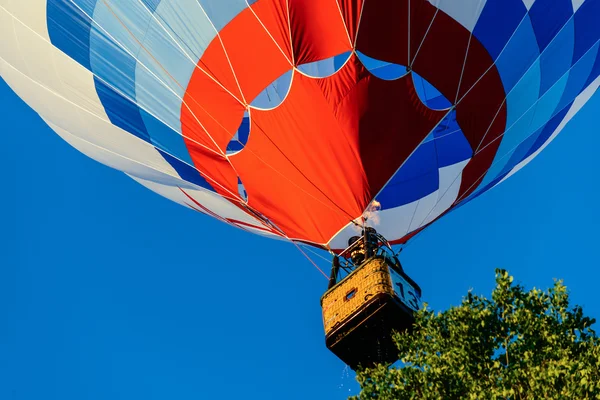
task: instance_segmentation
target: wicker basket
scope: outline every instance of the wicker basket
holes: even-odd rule
[[[420,295],[420,288],[404,273],[383,257],[373,257],[365,262],[358,268],[326,292],[321,299],[324,327],[326,335],[326,346],[343,361],[354,369],[361,365],[366,367],[378,363],[393,363],[398,357],[397,350],[392,338],[394,331],[402,331],[410,329],[414,320],[413,311],[418,308],[418,299]],[[400,290],[394,291],[394,285],[399,284],[412,289],[410,291]],[[410,300],[405,296],[405,292],[414,296]]]
[[[324,294],[321,299],[321,304],[323,312],[323,319],[326,336],[353,315],[371,299],[380,294],[394,294],[390,279],[388,268],[388,264],[382,258],[373,258],[354,271],[338,284]]]

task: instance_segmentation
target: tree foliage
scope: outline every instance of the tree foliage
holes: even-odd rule
[[[535,289],[527,291],[521,286],[513,283],[513,277],[503,270],[496,270],[496,284],[491,300],[469,292],[460,305],[438,313],[425,308],[417,313],[413,332],[397,334],[395,338],[403,365],[400,369],[383,366],[358,371],[357,378],[363,390],[353,400],[456,399],[600,399],[600,341],[591,326],[596,321],[585,316],[580,306],[570,307],[568,291],[561,281],[555,281],[554,286],[546,291]]]

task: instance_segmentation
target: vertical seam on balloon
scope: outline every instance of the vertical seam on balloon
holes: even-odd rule
[[[410,70],[412,70],[413,65],[425,41],[427,36],[429,33],[438,14],[440,10],[441,9],[437,8],[428,27],[418,47],[412,60],[410,60],[410,56],[408,62],[409,60],[408,66]]]
[[[291,20],[290,4],[289,3],[290,0],[286,0],[287,16],[288,27],[290,46],[290,52],[292,59],[292,65],[295,70],[295,53],[293,43],[292,29]],[[291,88],[291,83],[290,86]]]
[[[356,28],[355,37],[353,43],[353,50],[355,53],[359,35],[359,31],[361,26],[365,5],[368,0],[364,0],[362,1],[361,10],[358,19],[357,25]]]
[[[349,41],[350,46],[353,47],[353,44],[350,35],[349,30],[344,17],[339,1],[340,0],[333,0],[336,2],[340,15],[342,22],[344,26],[347,37]]]
[[[411,0],[408,0],[407,5],[407,58],[407,63],[410,69],[411,61],[410,63],[411,53]]]
[[[473,35],[472,31],[469,36],[469,37],[466,50],[464,59],[458,84],[456,94],[454,100],[454,105],[457,102],[460,92],[464,75],[464,71],[465,71],[469,53],[471,43]]]
[[[23,55],[24,51],[23,53],[21,46],[15,27],[14,20],[16,20],[16,17],[12,16],[14,15],[0,5],[5,11],[8,15],[12,17],[11,23],[12,33],[13,31],[14,38],[20,51],[19,56],[26,68],[30,76],[31,72],[28,64],[24,56]]]
[[[246,1],[247,5],[248,3],[248,8],[250,9],[252,13],[263,28],[264,30],[272,40],[276,46],[290,65],[290,66],[294,67],[293,61],[292,63],[283,50],[279,45],[272,35],[265,26],[261,20],[251,6],[249,5],[247,0]],[[289,28],[291,32],[291,25]],[[293,56],[293,52],[292,50],[292,54]],[[290,45],[291,47],[291,42]]]
[[[216,28],[210,17],[200,2],[197,0],[197,3],[215,31],[216,33],[227,60],[241,95],[244,105],[247,106],[247,101],[244,94],[242,89],[230,58],[226,49],[220,33]]]

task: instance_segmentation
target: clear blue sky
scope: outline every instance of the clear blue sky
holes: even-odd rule
[[[122,174],[94,162],[68,146],[0,81],[2,152],[0,167],[5,180],[0,200],[0,399],[36,400],[157,399],[343,399],[357,391],[353,375],[325,348],[319,299],[328,282],[291,245],[248,234],[180,207],[144,189]],[[508,268],[523,285],[547,288],[554,278],[564,278],[574,302],[583,305],[587,314],[600,318],[598,242],[599,208],[598,167],[600,95],[595,96],[569,126],[537,159],[510,180],[427,229],[402,255],[406,270],[422,287],[425,301],[439,311],[459,302],[469,288],[489,296],[495,267]]]

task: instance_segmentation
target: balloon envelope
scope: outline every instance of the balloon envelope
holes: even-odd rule
[[[82,0],[0,0],[0,75],[65,141],[95,160],[122,171],[150,189],[178,203],[244,229],[274,237],[282,237],[333,249],[344,249],[357,221],[373,226],[393,243],[402,243],[440,217],[494,187],[531,161],[564,127],[600,86],[600,0]]]

